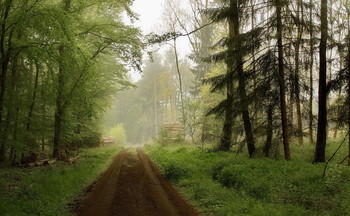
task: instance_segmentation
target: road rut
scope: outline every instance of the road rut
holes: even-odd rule
[[[111,165],[101,176],[98,181],[94,184],[90,193],[75,210],[76,215],[83,216],[181,216],[194,216],[199,215],[193,207],[187,203],[171,184],[161,175],[157,167],[149,159],[147,155],[139,148],[130,148],[122,150],[115,156]]]

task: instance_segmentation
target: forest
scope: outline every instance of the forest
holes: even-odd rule
[[[89,146],[96,145],[99,141],[99,121],[113,94],[118,91],[133,85],[125,79],[129,67],[140,68],[142,43],[140,30],[124,23],[122,18],[122,14],[131,2],[127,1],[54,1],[50,0],[20,1],[7,0],[0,2],[1,14],[1,42],[0,126],[1,130],[0,161],[10,160],[15,162],[26,156],[32,151],[51,149],[53,157],[59,156],[61,149],[73,149],[84,145]],[[130,17],[134,16],[133,12],[127,11]]]
[[[120,173],[109,180],[130,183],[140,173],[152,182],[157,178],[162,185],[169,180],[176,188],[165,186],[162,191],[182,203],[182,195],[190,204],[186,213],[166,207],[172,205],[163,200],[164,211],[147,215],[349,215],[350,200],[347,196],[350,186],[350,42],[350,0],[163,0],[160,20],[154,20],[155,26],[151,32],[145,32],[135,24],[141,16],[132,10],[137,0],[0,0],[0,195],[0,215],[53,215],[82,215],[96,211],[100,215],[122,215],[128,205],[128,215],[140,215],[131,204],[116,205],[112,212],[103,214],[103,205],[86,209],[75,203],[77,195],[91,185],[101,192],[105,189],[96,182],[107,182],[106,173]],[[116,146],[102,147],[105,136],[114,138]],[[30,167],[33,162],[48,166]],[[118,194],[118,185],[109,190]],[[141,188],[137,196],[129,199],[140,199]],[[92,191],[90,197],[99,197]],[[60,181],[64,186],[57,189]],[[143,183],[135,182],[130,187]]]
[[[173,1],[167,1],[164,7],[163,24],[160,28],[164,34],[147,34],[148,42],[153,44],[153,51],[166,46],[163,55],[156,53],[145,63],[141,80],[136,83],[138,89],[130,89],[119,94],[106,118],[108,127],[121,122],[129,133],[128,141],[136,143],[142,143],[161,134],[163,124],[178,122],[184,130],[182,138],[196,144],[215,143],[218,150],[227,151],[234,146],[241,150],[246,147],[249,157],[259,156],[274,157],[284,156],[285,160],[293,159],[290,145],[304,146],[314,146],[313,163],[326,162],[327,140],[344,138],[343,147],[350,144],[345,143],[349,134],[349,46],[350,42],[349,29],[349,6],[347,1],[332,1],[316,3],[312,1],[198,1],[194,0],[181,7]],[[179,46],[177,41],[182,37],[188,38],[191,52],[182,57],[178,52]],[[348,153],[344,153],[343,163],[349,160]]]

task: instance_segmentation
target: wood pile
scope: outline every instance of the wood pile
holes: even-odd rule
[[[100,147],[108,146],[112,146],[116,144],[115,142],[115,138],[112,136],[106,136],[102,137],[100,144]]]
[[[177,123],[166,123],[161,126],[163,130],[166,130],[167,132],[168,139],[175,139],[179,137],[177,136],[182,136],[183,134],[183,126],[181,124]]]

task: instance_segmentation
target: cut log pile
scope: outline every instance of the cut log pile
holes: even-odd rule
[[[162,129],[167,131],[168,133],[166,138],[171,139],[175,139],[179,137],[177,136],[182,136],[183,134],[183,126],[178,123],[165,123],[161,126],[162,128]]]

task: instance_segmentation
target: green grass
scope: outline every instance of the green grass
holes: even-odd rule
[[[220,215],[224,216],[233,215],[332,215],[350,215],[350,169],[346,166],[339,166],[332,164],[328,170],[326,179],[322,179],[323,164],[314,165],[309,162],[311,151],[305,153],[305,149],[312,149],[312,146],[308,147],[303,146],[297,151],[298,147],[294,146],[295,160],[289,162],[264,158],[248,159],[246,155],[227,152],[214,152],[209,149],[202,150],[189,146],[147,146],[146,150],[154,161],[158,164],[166,177],[174,183],[187,198],[193,204],[205,215]],[[300,154],[306,154],[306,157]]]
[[[59,162],[54,164],[49,167],[23,168],[4,168],[0,169],[0,215],[9,216],[28,216],[32,215],[39,216],[56,216],[70,215],[67,206],[82,189],[90,184],[106,169],[112,158],[121,148],[119,147],[111,147],[109,148],[94,148],[82,150],[80,154],[81,157],[76,164],[69,165]]]

